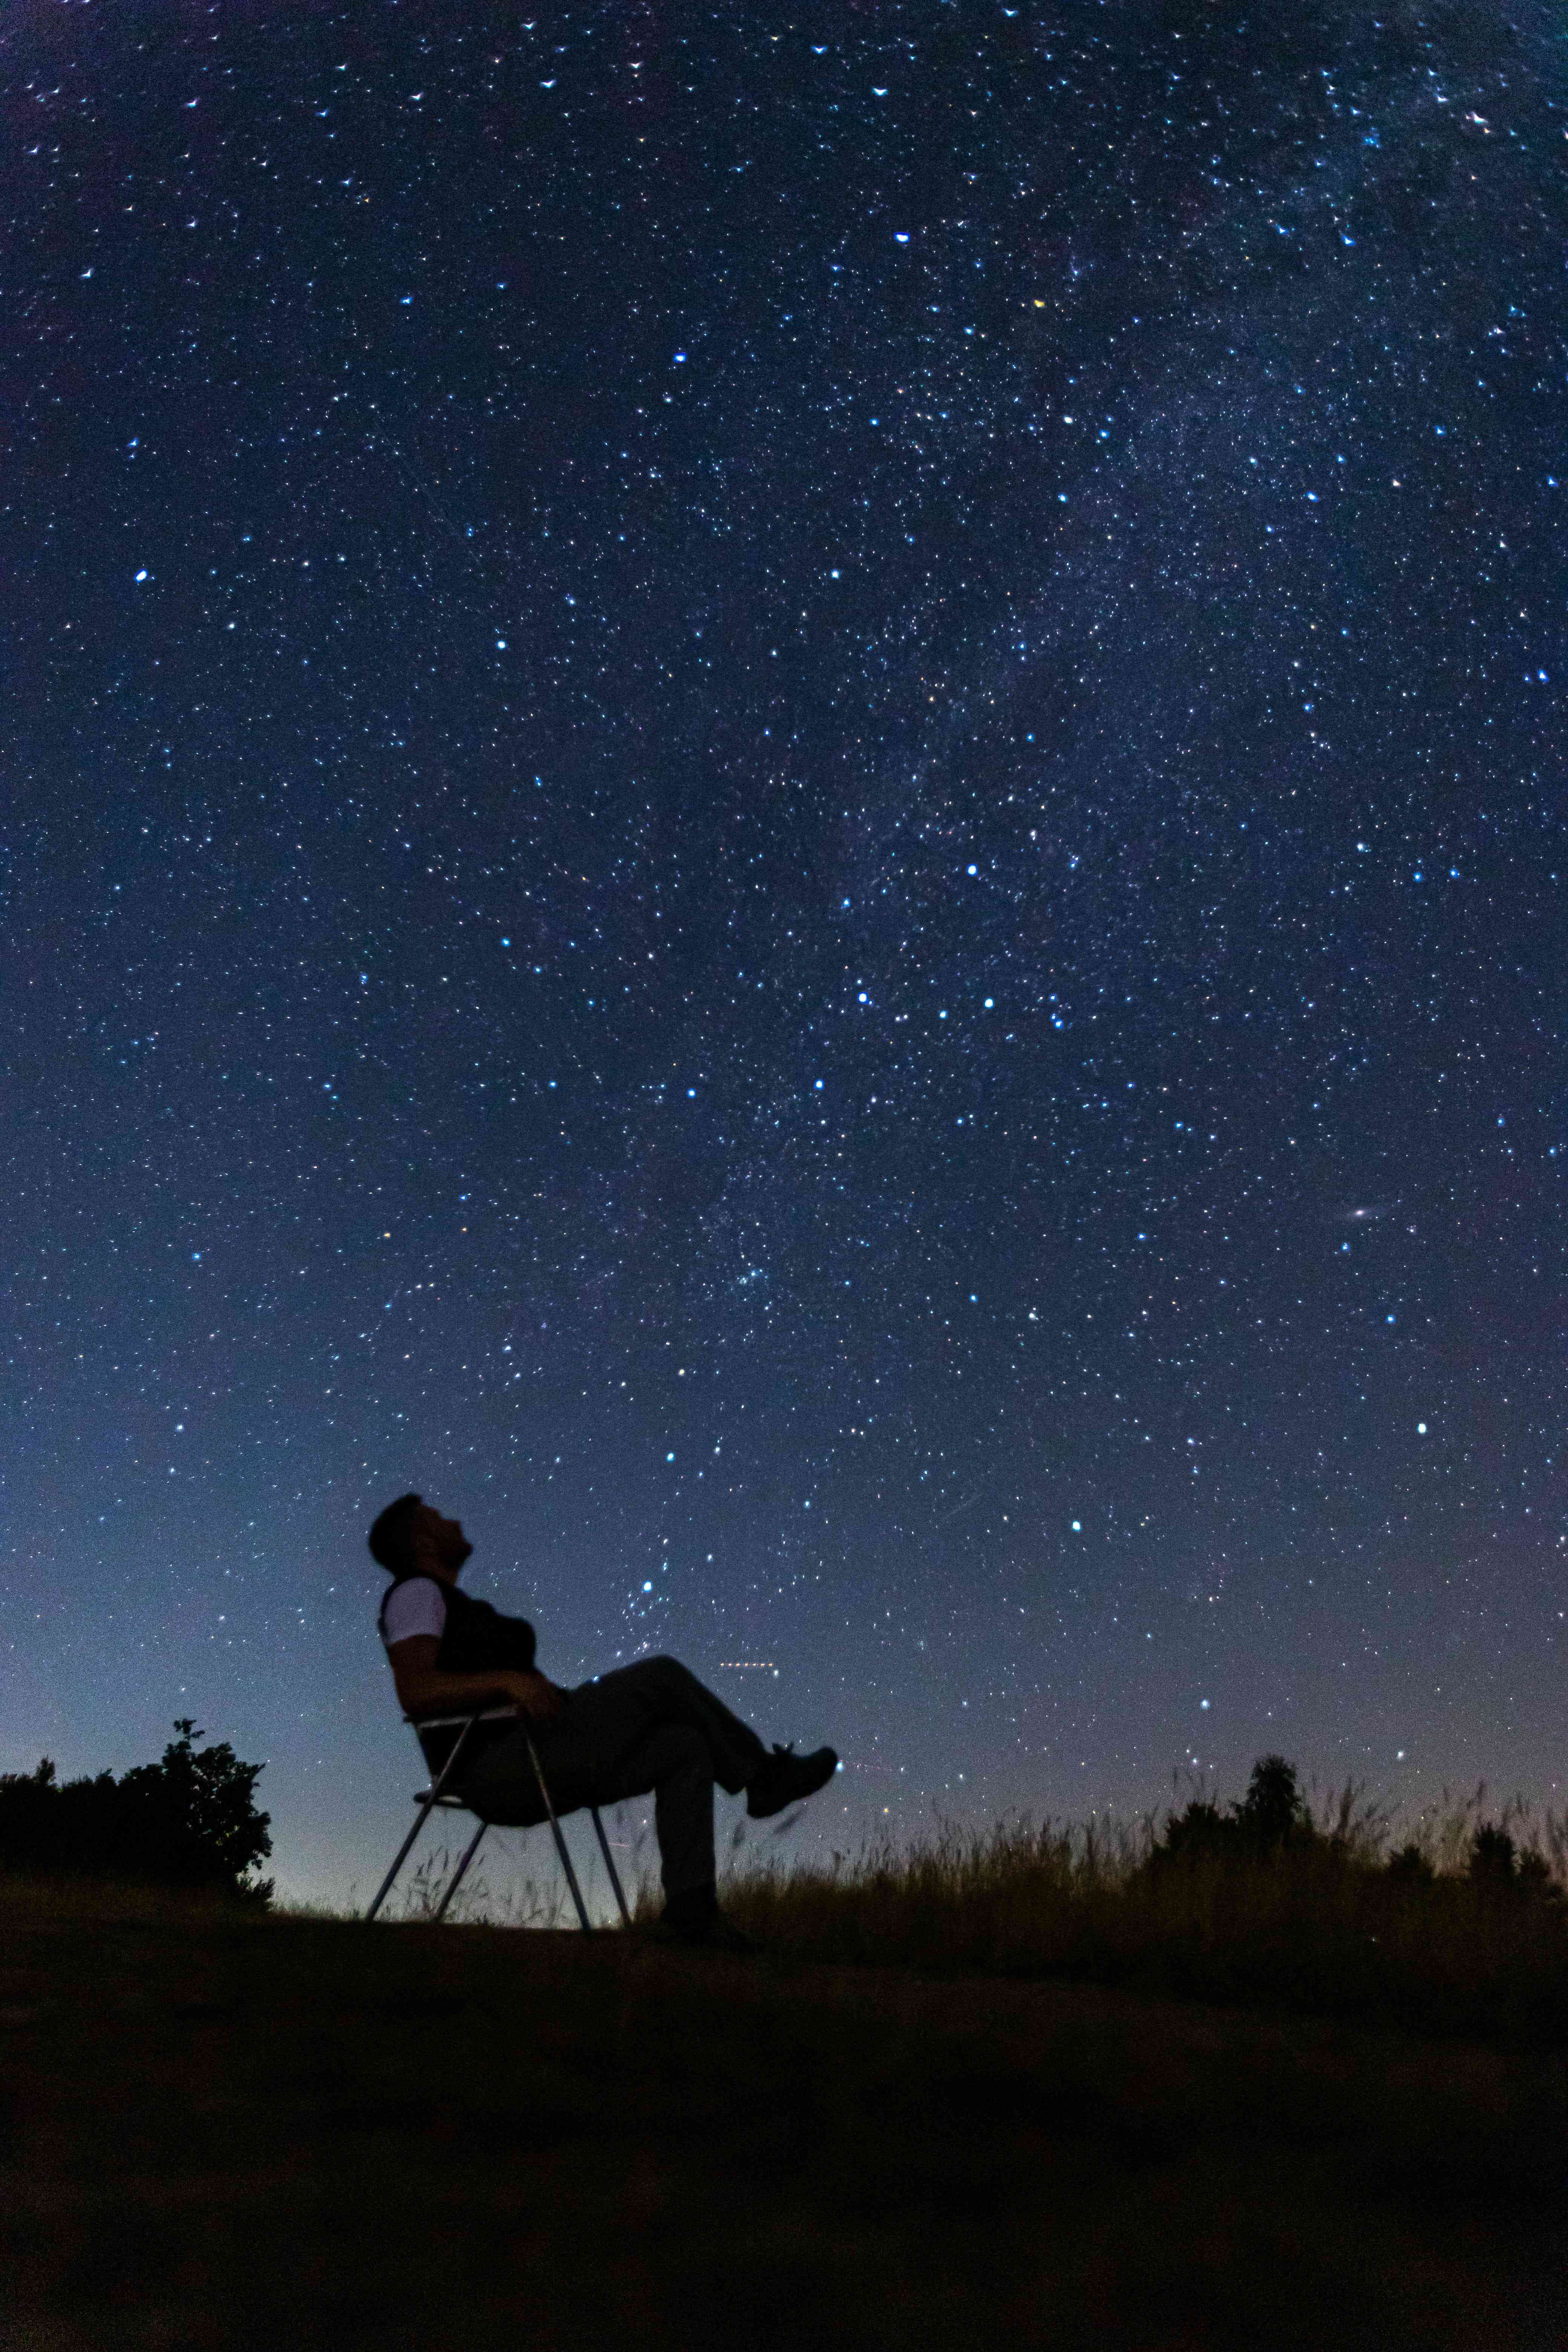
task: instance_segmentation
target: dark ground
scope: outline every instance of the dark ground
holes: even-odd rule
[[[1086,1988],[920,1979],[902,1971],[700,1959],[620,1938],[251,1918],[132,1897],[28,1900],[0,1903],[0,2275],[11,2280],[10,2343],[31,2352],[89,2346],[163,2352],[251,2346],[647,2347],[879,2346],[1375,2347],[1561,2347],[1568,2334],[1568,2061],[1137,2000]]]

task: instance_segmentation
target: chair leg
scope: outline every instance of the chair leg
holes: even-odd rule
[[[552,1816],[552,1824],[559,1856],[569,1885],[583,1932],[591,1933],[591,1924],[567,1845],[558,1821]]]
[[[525,1725],[524,1736],[541,1794],[545,1805],[560,1860],[571,1891],[584,1934],[591,1931],[591,1926],[576,1875],[532,1738]]]
[[[414,1825],[404,1841],[382,1885],[365,1915],[367,1924],[374,1920],[397,1876],[403,1864],[428,1818],[435,1802],[435,1793],[431,1791],[417,1814]]]
[[[471,1718],[459,1734],[443,1769],[427,1790],[413,1827],[405,1840],[365,1916],[367,1924],[374,1920],[391,1888],[408,1853],[452,1774],[472,1726]]]
[[[468,1867],[476,1853],[489,1824],[481,1821],[444,1893],[432,1924],[439,1924],[444,1917],[448,1906],[457,1892]]]
[[[591,1808],[594,1823],[607,1871],[624,1925],[630,1927],[631,1918],[598,1808]]]

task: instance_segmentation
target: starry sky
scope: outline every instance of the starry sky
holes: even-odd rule
[[[558,1680],[668,1649],[777,1738],[835,1742],[847,1772],[775,1853],[1003,1815],[1137,1811],[1195,1769],[1234,1794],[1264,1748],[1415,1808],[1476,1779],[1558,1802],[1566,1549],[1562,644],[1568,499],[1568,64],[1549,7],[850,0],[781,13],[635,0],[518,13],[392,0],[15,0],[0,30],[5,337],[0,346],[5,1408],[0,1769],[116,1769],[157,1753],[178,1715],[262,1758],[283,1891],[335,1901],[374,1882],[418,1772],[376,1642],[368,1518],[409,1486],[465,1519],[471,1589],[532,1618]]]

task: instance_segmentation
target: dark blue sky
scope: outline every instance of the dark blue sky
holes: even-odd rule
[[[1478,1776],[1557,1802],[1564,1549],[1563,725],[1568,76],[1547,9],[919,5],[744,16],[663,4],[489,15],[453,6],[26,5],[0,30],[5,165],[3,824],[5,1389],[0,1768],[121,1766],[155,1754],[178,1714],[262,1757],[284,1888],[331,1897],[374,1874],[413,1782],[374,1633],[369,1516],[412,1485],[469,1525],[472,1587],[532,1617],[558,1679],[672,1648],[778,1738],[832,1738],[849,1768],[796,1843],[1005,1811],[1134,1810],[1194,1761],[1235,1790],[1264,1748],[1416,1806]]]

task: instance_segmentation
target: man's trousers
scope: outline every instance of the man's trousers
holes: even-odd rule
[[[677,1660],[658,1655],[611,1672],[568,1693],[560,1715],[528,1725],[558,1815],[589,1805],[605,1806],[652,1791],[666,1898],[699,1893],[715,1883],[713,1792],[715,1781],[731,1795],[744,1790],[767,1754],[762,1740]],[[522,1726],[500,1735],[457,1784],[463,1801],[488,1821],[504,1826],[533,1826],[545,1816]]]

